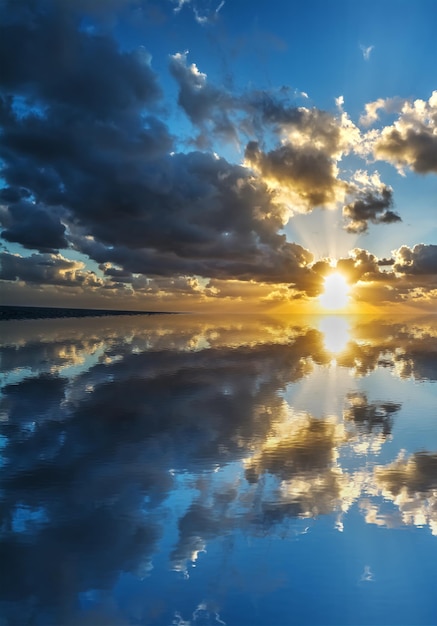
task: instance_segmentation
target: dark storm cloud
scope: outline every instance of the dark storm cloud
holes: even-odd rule
[[[378,265],[382,267],[387,266],[392,266],[394,263],[395,262],[393,258],[381,258],[383,259],[378,259]]]
[[[58,5],[47,2],[40,12],[29,8],[29,14],[11,11],[8,28],[27,41],[13,62],[7,52],[13,43],[9,31],[1,42],[6,71],[3,80],[3,131],[1,152],[5,163],[3,174],[9,190],[3,194],[8,207],[2,212],[6,223],[4,238],[41,250],[54,250],[67,246],[66,236],[80,250],[100,263],[112,263],[120,266],[120,271],[160,276],[183,274],[223,278],[260,279],[285,282],[313,258],[304,248],[287,242],[278,232],[284,221],[283,211],[263,182],[255,179],[246,168],[230,164],[210,154],[197,153],[169,155],[172,139],[165,125],[153,115],[144,115],[144,107],[154,104],[159,93],[156,80],[145,53],[122,53],[107,36],[78,31],[69,12],[56,10]],[[21,194],[30,194],[35,202],[21,203],[21,215],[16,200]],[[201,120],[206,104],[192,111],[193,118]],[[22,95],[23,101],[10,99],[9,92]]]
[[[410,275],[428,275],[437,274],[437,245],[418,244],[411,248],[407,246],[403,246],[396,251],[395,258],[395,263],[393,267],[394,271]]]
[[[401,217],[389,208],[393,205],[392,191],[389,187],[384,186],[379,192],[369,191],[359,195],[354,201],[343,208],[343,216],[350,221],[346,227],[347,231],[353,233],[360,233],[368,231],[368,223],[379,224],[388,224],[401,221]]]
[[[25,189],[17,187],[15,188],[7,187],[3,187],[0,191],[0,201],[3,205],[3,203],[16,203],[23,199],[27,199],[31,195],[29,191]]]
[[[121,52],[112,38],[102,34],[91,34],[78,28],[78,16],[66,9],[67,5],[51,0],[43,0],[40,4],[28,1],[18,3],[6,0],[1,8],[0,45],[0,64],[2,68],[1,86],[5,93],[17,93],[36,105],[60,107],[74,119],[79,114],[98,120],[107,120],[156,101],[161,94],[155,76],[148,63],[148,57],[143,49],[133,52]]]
[[[33,254],[28,257],[23,257],[5,252],[0,252],[1,267],[0,272],[0,277],[2,280],[11,281],[19,280],[27,283],[71,286],[72,287],[84,286],[91,287],[101,286],[103,281],[97,278],[94,272],[82,270],[83,263],[68,260],[62,257],[51,254]]]
[[[117,282],[130,283],[134,280],[133,275],[129,272],[125,270],[114,267],[108,264],[103,264],[98,268],[103,271],[104,275],[110,277],[113,281]]]
[[[110,37],[78,30],[74,17],[55,2],[44,2],[37,8],[32,2],[18,8],[13,2],[2,6],[2,24],[0,28],[1,102],[3,176],[10,188],[2,193],[2,200],[8,204],[8,211],[2,211],[7,223],[4,238],[41,250],[65,248],[64,226],[60,223],[54,203],[64,206],[64,217],[74,222],[77,205],[85,214],[95,186],[100,200],[98,219],[105,219],[107,199],[112,196],[112,205],[127,213],[134,210],[128,188],[142,178],[142,166],[150,160],[167,153],[173,144],[164,124],[155,117],[145,114],[145,108],[155,103],[160,93],[155,76],[150,67],[146,53],[140,50],[134,53],[121,52]],[[35,203],[18,203],[20,197],[33,195]],[[129,176],[133,161],[137,165],[134,176]],[[105,187],[105,180],[114,182]],[[17,48],[16,41],[23,44]]]
[[[312,114],[305,107],[298,107],[290,101],[289,88],[283,87],[275,92],[263,90],[253,90],[244,95],[241,101],[241,106],[248,114],[248,118],[244,120],[244,125],[249,128],[252,126],[255,132],[262,135],[266,125],[271,126],[276,133],[280,133],[283,128],[302,127]]]
[[[237,140],[237,130],[230,118],[229,114],[237,105],[237,101],[232,95],[222,88],[218,88],[208,83],[206,75],[200,71],[194,63],[190,65],[187,64],[187,53],[178,53],[170,57],[169,67],[170,72],[177,82],[179,87],[178,102],[193,124],[199,127],[201,132],[196,141],[198,147],[208,147],[211,132],[227,140]]]
[[[100,190],[96,187],[87,205],[87,213],[80,217],[97,241],[75,237],[75,245],[100,263],[109,262],[117,263],[130,272],[152,275],[198,274],[209,277],[251,279],[285,282],[304,266],[312,261],[312,255],[301,246],[286,241],[284,236],[277,233],[283,222],[282,211],[264,184],[252,177],[246,168],[229,164],[225,159],[198,152],[187,154],[175,154],[159,162],[155,170],[147,172],[141,181],[127,183],[105,181],[105,187]],[[105,219],[100,219],[104,205]],[[124,205],[120,203],[120,195],[125,200]],[[82,207],[78,203],[77,216]]]
[[[0,215],[1,222],[7,228],[1,232],[1,235],[6,241],[20,243],[24,248],[32,249],[36,249],[42,252],[54,252],[62,248],[68,247],[68,243],[64,233],[66,229],[57,216],[49,213],[43,206],[36,206],[30,202],[22,201],[15,204],[9,204],[7,215]]]

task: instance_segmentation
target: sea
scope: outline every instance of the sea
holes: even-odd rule
[[[437,317],[324,316],[119,314],[32,313],[16,309],[0,320],[0,626],[121,626],[429,625],[437,624]]]

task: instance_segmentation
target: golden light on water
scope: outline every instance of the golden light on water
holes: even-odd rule
[[[332,353],[337,354],[346,349],[347,345],[351,338],[350,335],[350,327],[348,322],[345,318],[337,316],[328,316],[319,321],[319,329],[323,334],[323,340],[325,349]]]
[[[349,295],[350,287],[342,274],[335,272],[325,277],[324,284],[324,292],[320,295],[319,300],[320,303],[323,308],[329,310],[339,310],[345,308],[349,303]]]

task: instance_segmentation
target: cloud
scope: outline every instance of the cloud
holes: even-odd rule
[[[407,246],[403,246],[394,252],[394,263],[393,267],[394,271],[407,275],[437,275],[437,245],[428,244],[416,244],[412,249]]]
[[[362,278],[360,283],[354,287],[355,297],[371,302],[374,301],[379,302],[388,301],[420,304],[431,307],[437,292],[437,277],[436,246],[431,244],[417,244],[412,248],[404,245],[392,252],[394,258],[378,260],[375,256],[376,267],[367,275]],[[341,260],[341,266],[348,267],[348,260]],[[390,267],[390,271],[380,270],[383,266]]]
[[[383,99],[384,98],[380,98],[375,101],[365,104],[365,114],[361,115],[359,120],[361,125],[369,126],[379,120],[379,112],[382,110],[387,113],[399,113],[407,100],[397,97]]]
[[[279,137],[297,147],[307,147],[312,146],[322,151],[336,161],[349,152],[359,139],[359,131],[341,107],[339,113],[335,115],[312,106],[312,108],[297,106],[290,101],[290,95],[288,87],[284,87],[278,91],[269,92],[256,90],[243,95],[240,100],[241,109],[246,109],[250,115],[257,131],[271,127]]]
[[[279,250],[269,260],[264,249],[259,261],[264,267],[256,267],[254,259],[249,262],[235,255],[226,263],[219,264],[212,258],[209,268],[204,259],[201,266],[190,260],[185,261],[185,265],[176,258],[172,263],[162,254],[162,265],[155,270],[156,255],[145,255],[141,249],[136,253],[122,247],[105,247],[86,237],[78,240],[82,250],[99,261],[101,275],[87,269],[83,262],[69,260],[58,254],[36,254],[26,257],[6,252],[1,252],[2,268],[0,276],[5,282],[4,291],[16,299],[23,286],[32,290],[33,295],[43,304],[57,293],[55,287],[63,288],[62,295],[68,295],[65,289],[71,289],[71,293],[84,298],[99,297],[99,306],[146,308],[151,306],[153,310],[209,306],[218,300],[225,305],[252,302],[253,306],[268,307],[287,304],[296,299],[302,301],[318,296],[323,292],[325,277],[334,270],[330,259],[315,262],[309,252],[295,244],[288,243],[284,246],[284,239],[278,239]],[[336,269],[343,274],[352,287],[351,296],[353,302],[378,302],[382,305],[390,302],[431,304],[437,288],[437,274],[435,270],[434,247],[419,244],[412,249],[405,247],[393,252],[393,259],[380,259],[359,247],[350,251],[349,256],[337,260]],[[205,275],[213,276],[204,280],[198,273],[200,266]],[[90,306],[84,299],[80,306]],[[187,271],[184,275],[180,273],[181,266]]]
[[[199,10],[195,7],[193,7],[193,11],[195,16],[196,21],[200,24],[203,25],[216,21],[219,13],[225,4],[225,0],[221,0],[217,6],[214,10],[207,13],[200,14]]]
[[[364,467],[365,458],[354,472],[341,468],[342,452],[371,453],[388,435],[401,405],[355,392],[346,398],[344,420],[295,411],[285,399],[284,390],[310,374],[316,364],[328,365],[332,357],[323,347],[323,334],[307,324],[309,319],[209,317],[189,315],[168,317],[64,320],[39,320],[37,326],[12,323],[0,351],[2,367],[14,371],[14,384],[4,385],[1,399],[2,473],[9,490],[0,510],[3,538],[0,598],[5,600],[5,611],[20,605],[19,623],[34,598],[47,616],[75,606],[86,590],[112,588],[123,571],[140,580],[149,575],[169,513],[177,535],[167,554],[173,568],[182,573],[212,539],[237,531],[249,536],[265,532],[273,534],[277,523],[286,520],[290,534],[297,532],[299,520],[337,513],[340,517],[358,500],[368,523],[390,524],[396,520],[379,510],[372,497],[381,495],[398,508],[405,523],[428,524],[437,532],[435,511],[436,455],[432,452],[419,453],[371,471]],[[353,376],[370,373],[372,367],[391,367],[394,375],[412,375],[395,368],[396,358],[411,363],[411,370],[425,375],[423,355],[435,356],[437,335],[434,322],[409,323],[384,319],[357,322],[349,348],[354,358],[337,362],[341,368],[349,367]],[[182,486],[187,500],[180,513],[172,506],[175,489]],[[57,593],[47,594],[47,585]]]
[[[53,376],[48,373],[34,378],[28,378],[24,380],[18,385],[6,385],[2,391],[5,395],[9,419],[23,430],[28,432],[32,430],[32,424],[40,424],[44,421],[56,420],[60,404],[65,398],[65,388],[68,381],[61,377]]]
[[[160,163],[156,178],[144,179],[134,187],[127,183],[122,187],[129,198],[131,217],[127,220],[126,209],[118,204],[116,195],[121,193],[120,184],[110,193],[107,187],[112,184],[106,181],[102,196],[96,188],[92,199],[88,202],[86,214],[80,215],[87,226],[87,236],[81,236],[79,229],[74,245],[100,263],[110,262],[119,264],[126,270],[151,276],[189,275],[246,280],[255,279],[271,282],[287,282],[313,259],[311,253],[297,244],[288,242],[277,232],[284,223],[283,208],[277,203],[265,184],[253,177],[246,168],[229,164],[226,160],[204,153],[174,154]]]
[[[90,589],[109,589],[124,571],[140,579],[147,576],[166,517],[164,501],[176,485],[172,472],[189,468],[192,474],[235,460],[246,454],[253,437],[264,436],[283,401],[277,392],[289,382],[303,377],[310,367],[302,356],[311,351],[311,339],[290,335],[290,330],[275,322],[266,325],[260,345],[258,320],[242,325],[239,321],[205,324],[205,320],[194,320],[191,316],[181,322],[162,319],[144,326],[128,320],[92,320],[68,321],[67,325],[51,320],[47,335],[29,334],[27,339],[12,327],[7,341],[19,351],[19,359],[9,363],[21,364],[25,378],[3,388],[0,409],[5,418],[1,421],[3,478],[8,484],[8,497],[2,501],[0,520],[3,530],[0,597],[25,609],[32,596],[47,615],[56,615],[63,608],[77,605],[79,594]],[[202,548],[204,538],[223,532],[226,511],[236,494],[235,489],[222,489],[215,494],[213,510],[202,502],[192,503],[178,525],[181,535],[171,557],[175,566]],[[13,530],[13,522],[23,509],[30,518],[23,531]],[[47,367],[67,367],[64,376],[43,370]],[[43,511],[44,523],[30,521],[34,512]],[[72,361],[72,355],[86,348],[82,362]],[[242,337],[245,345],[236,350],[236,338]],[[47,585],[57,593],[46,594]]]
[[[1,267],[0,278],[6,281],[23,281],[30,284],[55,285],[90,289],[103,286],[103,282],[91,270],[84,270],[84,262],[71,261],[61,256],[47,253],[43,254],[33,254],[27,258],[5,252],[0,252]]]
[[[4,238],[44,251],[54,251],[69,244],[98,262],[116,265],[128,278],[130,273],[151,276],[199,275],[209,277],[286,282],[313,258],[303,247],[288,242],[278,231],[284,223],[284,210],[264,183],[244,167],[232,164],[211,154],[197,152],[172,154],[173,140],[165,124],[149,111],[155,106],[160,93],[156,77],[143,50],[130,53],[122,52],[108,36],[75,30],[67,15],[59,14],[49,2],[47,11],[32,15],[33,26],[12,11],[12,26],[26,43],[14,60],[7,53],[12,41],[8,30],[1,43],[6,70],[3,75],[2,153],[5,163],[3,175],[8,187],[4,197]],[[182,58],[175,58],[175,68],[184,72],[183,79],[203,88],[203,77],[194,67],[185,67]],[[71,56],[64,60],[46,48],[56,34],[61,32]],[[184,101],[194,121],[201,123],[209,108],[210,98],[206,89],[206,104],[189,109],[189,91]],[[41,68],[38,54],[49,58],[50,67]],[[26,99],[23,105],[9,91]],[[20,194],[33,200],[17,200]]]
[[[342,214],[346,221],[346,230],[351,233],[362,233],[368,231],[369,223],[378,224],[388,224],[401,221],[401,217],[390,208],[393,206],[393,190],[382,182],[378,170],[370,174],[365,170],[356,170],[348,184],[348,191],[349,197],[352,201],[343,207]]]
[[[406,166],[418,173],[424,174],[431,172],[437,172],[437,135],[435,131],[437,122],[437,91],[434,91],[428,101],[419,99],[412,102],[407,101],[403,104],[398,117],[393,125],[385,127],[380,131],[375,131],[371,138],[371,144],[375,158],[387,160],[401,169]]]
[[[164,494],[172,487],[172,480],[169,474],[157,472],[140,461],[140,448],[130,449],[129,459],[115,461],[109,451],[114,441],[111,434],[106,429],[106,449],[88,428],[92,424],[73,419],[66,408],[67,396],[71,381],[53,376],[40,376],[3,388],[2,410],[9,414],[9,423],[1,430],[8,443],[3,450],[4,471],[8,481],[8,498],[3,500],[1,518],[3,530],[2,562],[8,566],[9,576],[1,575],[1,597],[8,612],[19,606],[18,619],[23,623],[31,597],[35,597],[47,616],[66,615],[64,602],[67,597],[72,621],[77,622],[73,614],[82,590],[107,589],[113,585],[121,571],[127,571],[139,578],[145,577],[151,568],[150,558],[161,531],[155,512],[159,505],[152,490],[160,488]],[[128,443],[118,432],[118,450]],[[144,512],[146,494],[151,496],[147,517]],[[124,498],[122,484],[129,482],[129,496]],[[33,423],[28,420],[30,402],[32,406]],[[100,463],[105,462],[106,471],[102,475]],[[54,592],[47,595],[47,585]],[[149,458],[154,456],[150,449]]]
[[[338,444],[345,441],[345,433],[335,420],[321,420],[308,416],[295,416],[293,420],[281,421],[281,433],[276,433],[274,429],[259,452],[246,462],[246,475],[251,482],[259,479],[260,475],[267,472],[276,475],[282,480],[290,479],[302,474],[320,473],[329,469],[336,459],[336,448]]]
[[[386,466],[377,466],[374,471],[376,484],[385,499],[393,501],[399,510],[403,524],[420,526],[427,525],[431,528],[432,534],[437,535],[437,499],[436,495],[437,481],[437,454],[426,451],[415,453],[406,459],[402,453],[395,462]],[[381,525],[387,523],[383,512],[380,512],[378,518]]]
[[[236,104],[232,95],[222,88],[217,88],[208,82],[206,74],[202,73],[194,63],[188,66],[187,59],[188,52],[174,54],[170,58],[169,66],[170,72],[177,82],[179,87],[178,103],[185,112],[193,124],[197,125],[201,131],[195,142],[198,147],[205,148],[210,146],[213,134],[225,140],[238,142],[237,130],[230,118],[229,113]]]
[[[32,249],[36,249],[42,252],[55,252],[62,248],[67,248],[69,244],[65,235],[66,228],[57,215],[49,212],[44,205],[37,206],[24,200],[14,203],[10,203],[3,215],[0,213],[0,222],[7,228],[1,232],[1,236],[7,241],[20,243],[25,248]]]
[[[8,2],[2,13],[2,25],[0,31],[0,59],[3,69],[1,83],[2,90],[7,93],[18,93],[25,98],[29,98],[32,104],[53,107],[58,114],[80,114],[102,121],[119,117],[142,106],[154,104],[161,94],[156,78],[149,64],[149,58],[142,47],[133,52],[121,52],[110,35],[93,34],[77,29],[71,15],[58,7],[56,2],[47,2],[38,12],[28,3],[28,14]],[[25,42],[18,50],[15,45],[17,40]],[[61,40],[55,37],[55,33],[62,34]],[[12,56],[10,50],[16,49]]]
[[[400,411],[401,405],[396,403],[390,402],[381,403],[377,402],[373,403],[369,402],[365,393],[361,392],[353,392],[348,394],[347,399],[350,405],[346,409],[343,414],[344,419],[351,421],[361,430],[369,433],[375,430],[381,431],[384,436],[388,436],[391,432],[393,419],[393,415]]]
[[[360,49],[363,55],[364,60],[367,61],[370,59],[370,55],[373,50],[375,46],[373,45],[368,46],[360,45]]]
[[[230,299],[238,282],[245,293],[255,293],[264,306],[319,295],[323,284],[323,263],[316,265],[312,254],[301,245],[288,241],[282,229],[296,212],[343,207],[346,229],[355,234],[367,231],[369,224],[388,224],[401,220],[393,208],[392,190],[375,175],[360,170],[346,179],[339,165],[343,157],[360,151],[363,137],[343,108],[343,99],[338,99],[336,113],[295,105],[295,91],[287,87],[271,90],[231,90],[212,83],[196,64],[188,62],[187,52],[170,56],[170,71],[178,85],[178,103],[198,133],[194,143],[204,151],[179,152],[180,139],[172,135],[167,125],[162,91],[145,47],[127,51],[119,47],[110,28],[79,28],[73,4],[45,1],[39,10],[32,2],[3,4],[0,31],[0,61],[4,68],[0,80],[0,123],[2,130],[0,153],[4,186],[0,192],[0,216],[3,240],[48,255],[71,249],[100,264],[101,277],[76,266],[70,274],[40,269],[53,257],[29,256],[37,265],[34,276],[40,276],[42,285],[89,286],[90,295],[126,297],[166,298],[179,295],[191,303]],[[217,138],[244,147],[245,164],[234,164],[210,151]],[[36,279],[26,280],[29,261],[8,258],[7,274],[23,277],[7,284],[8,293],[17,292],[21,280],[37,289]],[[374,270],[372,275],[391,282],[391,274]],[[10,53],[17,39],[26,43],[14,54]],[[234,281],[226,288],[224,281]]]
[[[183,7],[184,6],[190,4],[191,0],[172,0],[173,4],[177,4],[176,5],[173,10],[174,10],[175,13],[179,13]]]
[[[364,301],[370,303],[398,302],[423,304],[431,307],[436,294],[437,284],[437,275],[435,265],[435,253],[433,245],[418,244],[411,249],[405,246],[393,251],[393,259],[380,259],[365,250],[358,248],[351,250],[348,258],[342,258],[337,261],[336,267],[347,279],[352,286],[351,294],[356,302]],[[316,268],[315,264],[312,269]]]
[[[213,6],[212,0],[171,0],[172,3],[176,5],[173,10],[175,14],[180,12],[184,6],[190,7],[193,12],[195,20],[197,23],[203,26],[215,22],[218,18],[219,13],[225,4],[224,0],[219,1]]]
[[[237,96],[209,83],[206,74],[200,72],[195,64],[187,65],[187,53],[171,56],[170,69],[179,86],[178,102],[193,123],[201,131],[195,143],[205,146],[208,138],[217,137],[240,144],[246,136],[254,136],[258,138],[248,142],[245,151],[246,164],[274,190],[279,200],[287,206],[291,215],[296,211],[312,211],[316,206],[334,207],[344,198],[347,190],[352,194],[352,189],[340,178],[337,163],[343,156],[353,150],[360,140],[359,130],[340,107],[340,114],[335,116],[315,108],[298,107],[290,101],[290,90],[285,87],[275,92],[252,90]],[[266,152],[263,147],[264,138],[272,131],[281,145]]]
[[[251,142],[246,146],[245,157],[248,163],[263,179],[270,181],[278,188],[285,189],[284,200],[289,193],[289,202],[291,207],[310,211],[319,206],[331,205],[336,202],[338,189],[342,186],[337,179],[335,164],[330,157],[322,151],[310,146],[296,148],[291,144],[287,144],[266,153],[262,152],[257,142]]]
[[[396,213],[390,209],[393,203],[392,196],[393,192],[389,187],[383,186],[380,192],[368,191],[360,193],[353,202],[347,205],[343,209],[343,216],[349,221],[346,227],[347,231],[353,233],[362,233],[368,231],[368,222],[375,224],[388,224],[401,221],[401,217]]]

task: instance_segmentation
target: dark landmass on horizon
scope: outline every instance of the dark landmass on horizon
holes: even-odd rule
[[[0,321],[11,320],[49,319],[60,318],[94,317],[109,316],[134,315],[148,315],[175,314],[175,312],[157,311],[129,311],[121,310],[99,309],[72,308],[54,307],[20,306],[6,305],[0,306]]]

